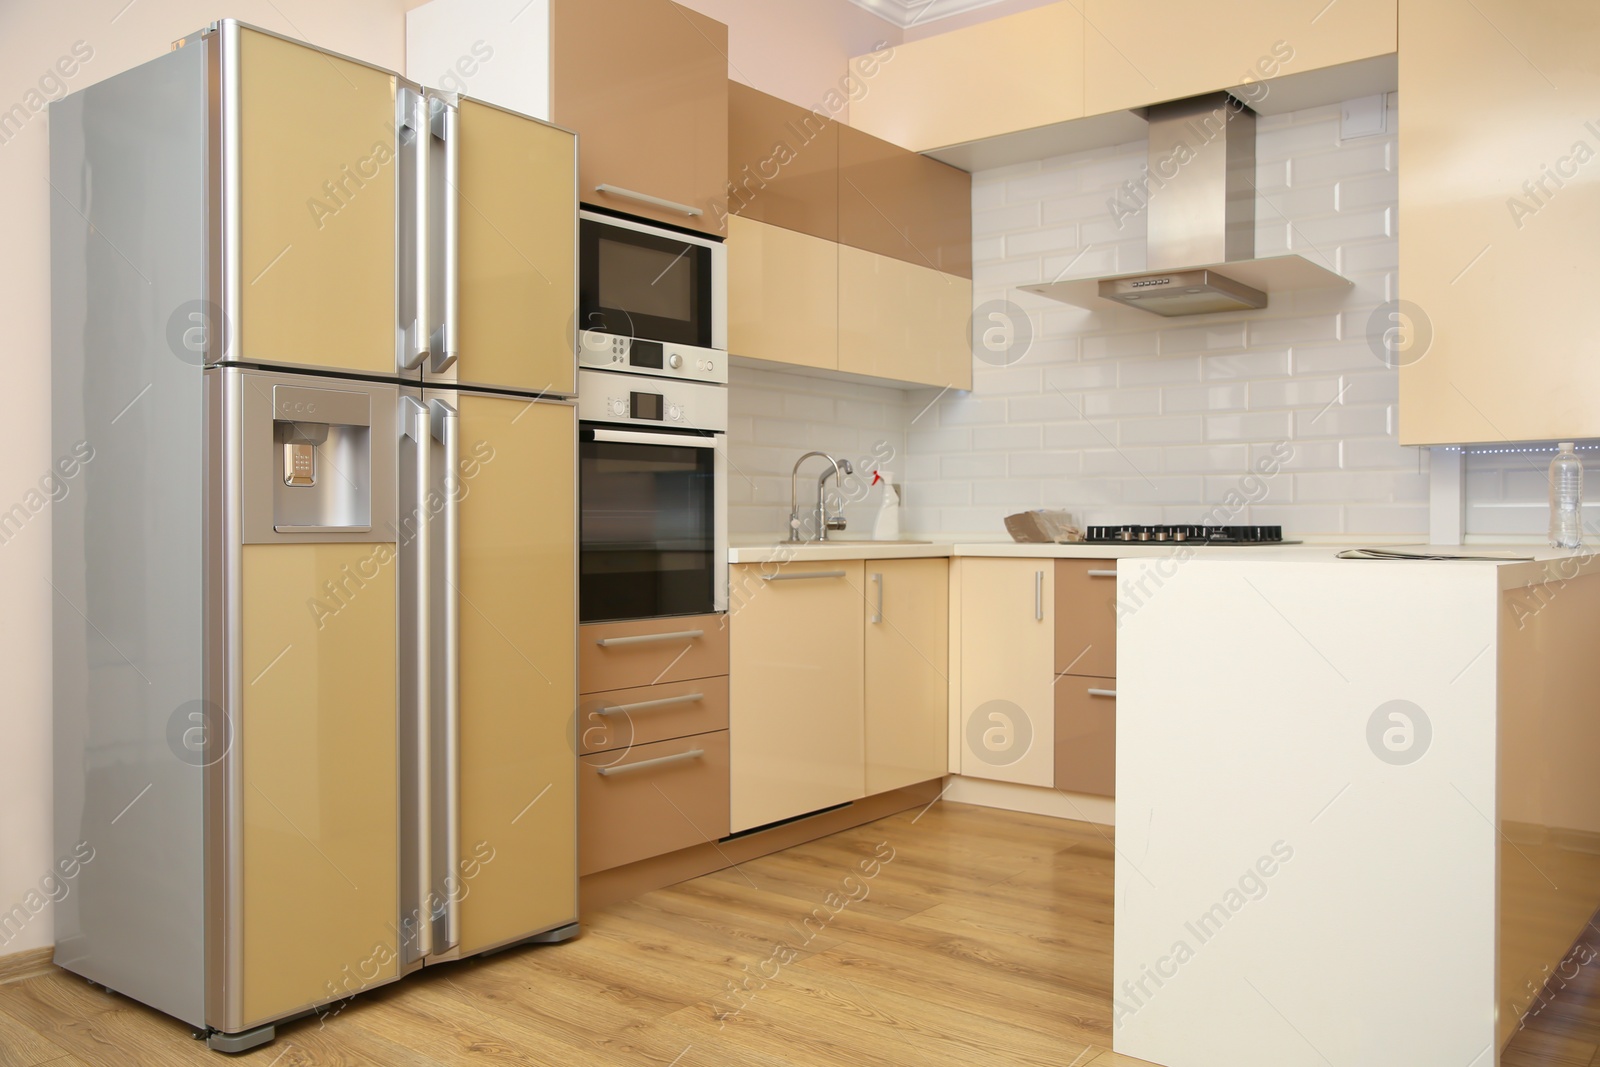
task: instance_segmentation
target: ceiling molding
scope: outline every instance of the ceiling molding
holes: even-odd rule
[[[1001,0],[849,0],[854,4],[903,29],[925,24],[994,4]]]

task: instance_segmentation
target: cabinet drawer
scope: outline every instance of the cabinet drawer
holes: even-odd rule
[[[1113,677],[1117,673],[1115,644],[1117,584],[1115,560],[1057,560],[1055,573],[1055,671],[1076,676]]]
[[[579,656],[579,691],[584,694],[653,685],[668,681],[724,675],[728,674],[728,646],[724,615],[710,615],[591,624],[580,627]]]
[[[1055,699],[1055,757],[1054,784],[1057,789],[1074,793],[1114,796],[1115,773],[1116,703],[1114,678],[1090,678],[1064,675],[1057,680]]]
[[[605,753],[582,756],[579,760],[579,874],[588,874],[719,839],[729,834],[729,733],[724,730]]]
[[[580,754],[606,752],[728,728],[728,677],[720,676],[589,694],[581,700],[578,741]]]

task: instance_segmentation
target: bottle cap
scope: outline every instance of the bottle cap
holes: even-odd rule
[[[1575,451],[1575,442],[1559,442],[1559,450],[1564,452],[1569,451]]]

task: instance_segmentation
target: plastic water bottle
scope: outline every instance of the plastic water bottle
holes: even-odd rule
[[[1554,548],[1576,549],[1582,545],[1582,497],[1583,469],[1572,442],[1561,442],[1549,468],[1550,502],[1549,545]]]

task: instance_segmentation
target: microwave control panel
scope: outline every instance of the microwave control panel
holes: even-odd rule
[[[689,382],[672,382],[631,374],[615,374],[586,369],[579,372],[578,404],[580,422],[653,427],[661,429],[727,431],[727,390],[724,386]]]
[[[727,383],[727,353],[711,349],[626,337],[595,330],[584,330],[579,333],[579,366],[588,368],[612,370],[715,383]]]

